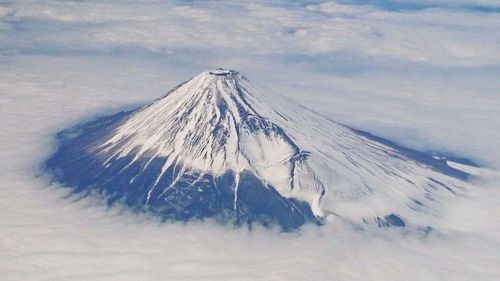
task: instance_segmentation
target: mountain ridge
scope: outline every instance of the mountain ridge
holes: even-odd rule
[[[359,223],[373,222],[380,225],[380,219],[390,225],[403,226],[408,217],[417,224],[422,216],[435,214],[440,203],[449,193],[456,194],[470,175],[447,165],[446,161],[421,152],[410,150],[332,121],[292,101],[271,95],[264,96],[243,76],[234,70],[216,69],[205,71],[180,85],[149,105],[127,112],[71,128],[59,135],[60,146],[58,152],[46,162],[46,169],[65,185],[75,187],[75,192],[94,190],[123,199],[136,209],[147,210],[167,218],[186,219],[223,216],[233,221],[250,223],[257,221],[267,225],[276,222],[285,228],[295,228],[308,221],[319,222],[331,214]],[[76,131],[76,137],[68,138],[64,136],[71,130]],[[74,169],[84,171],[79,175],[74,173]]]

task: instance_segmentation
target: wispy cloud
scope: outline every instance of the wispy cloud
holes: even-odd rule
[[[3,49],[28,48],[47,48],[85,50],[100,52],[110,52],[117,48],[130,47],[143,48],[155,52],[167,52],[181,48],[196,49],[200,50],[218,48],[261,54],[291,53],[318,54],[346,51],[362,54],[437,64],[480,65],[498,63],[500,59],[495,36],[491,36],[497,27],[498,15],[494,13],[472,13],[465,11],[430,10],[399,12],[382,10],[370,5],[348,5],[331,2],[301,6],[291,6],[277,2],[273,5],[248,3],[198,2],[182,5],[158,2],[144,3],[131,3],[119,6],[109,3],[54,2],[42,4],[12,4],[5,8],[3,19],[5,42]]]

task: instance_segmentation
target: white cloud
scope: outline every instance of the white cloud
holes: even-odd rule
[[[498,39],[490,36],[495,30],[498,20],[498,14],[480,14],[461,11],[424,10],[403,13],[380,10],[370,6],[357,6],[328,3],[298,7],[247,3],[231,4],[220,2],[197,3],[190,5],[177,6],[167,3],[134,3],[118,6],[108,2],[100,3],[52,3],[47,4],[11,4],[12,15],[8,17],[11,21],[43,21],[39,24],[30,26],[40,44],[52,47],[87,48],[93,50],[103,50],[125,46],[138,46],[157,51],[172,48],[214,48],[235,49],[256,54],[291,53],[318,54],[347,50],[363,54],[436,64],[480,65],[498,63],[500,58],[497,48]],[[33,36],[19,42],[23,45],[33,41]],[[48,32],[53,26],[57,26],[56,32]],[[62,40],[63,36],[72,40]],[[17,37],[17,33],[10,36]]]
[[[401,4],[426,5],[441,5],[447,7],[461,7],[474,6],[496,8],[500,7],[499,2],[495,0],[421,0],[417,1],[413,0],[390,0],[386,2],[393,3]]]
[[[499,59],[498,14],[464,10],[431,9],[411,11],[386,11],[373,6],[354,6],[336,3],[296,5],[282,3],[212,2],[184,5],[151,1],[145,3],[124,2],[119,5],[112,2],[15,2],[0,5],[0,208],[0,275],[7,280],[256,280],[400,280],[409,276],[418,280],[494,280],[499,274],[500,226],[496,218],[500,216],[498,178],[494,172],[462,197],[446,202],[439,216],[430,221],[441,233],[425,238],[418,234],[383,231],[356,232],[340,223],[287,235],[263,230],[247,233],[244,229],[234,230],[207,223],[180,224],[161,224],[112,209],[101,208],[88,199],[75,202],[64,197],[66,191],[47,186],[42,178],[34,178],[40,161],[51,152],[53,133],[83,119],[113,111],[125,106],[149,101],[205,68],[222,65],[239,69],[251,79],[273,91],[288,95],[340,121],[379,133],[421,149],[435,149],[469,157],[500,168],[500,100],[498,96]]]

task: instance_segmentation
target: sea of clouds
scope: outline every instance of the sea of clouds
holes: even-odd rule
[[[73,1],[0,1],[0,280],[400,280],[497,280],[500,275],[500,177],[497,171],[500,167],[500,6],[497,1],[404,1],[347,1],[323,3],[319,1]],[[78,200],[40,174],[40,165],[55,149],[54,133],[79,122],[146,103],[207,68],[220,67],[236,69],[273,94],[286,95],[342,123],[380,135],[413,148],[467,157],[486,167],[472,188],[443,204],[441,212],[428,222],[439,230],[427,236],[409,231],[383,230],[357,231],[339,223],[329,223],[322,227],[308,226],[295,234],[257,228],[251,231],[210,223],[163,223],[116,208],[107,208],[92,198]]]

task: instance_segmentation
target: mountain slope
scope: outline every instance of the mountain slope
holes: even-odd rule
[[[308,221],[318,221],[331,215],[356,222],[403,226],[408,219],[415,223],[427,215],[435,214],[440,203],[446,196],[456,193],[469,175],[448,165],[445,159],[406,149],[327,119],[285,98],[273,95],[265,96],[237,71],[217,69],[206,71],[182,84],[148,106],[106,117],[66,130],[59,134],[60,148],[46,163],[46,167],[57,179],[77,192],[99,192],[104,194],[110,203],[121,200],[135,209],[149,211],[164,217],[184,220],[210,217],[242,223],[260,222],[266,224],[278,223],[285,228],[295,228]]]

